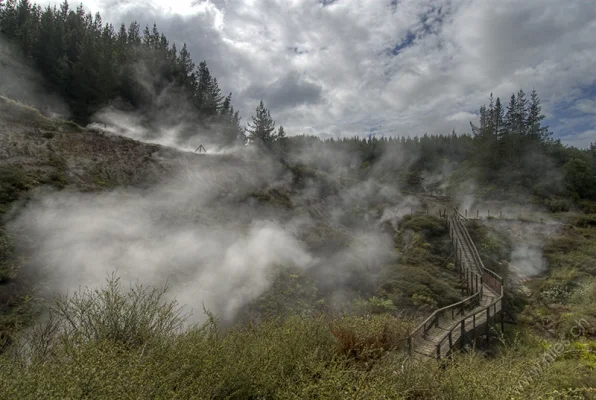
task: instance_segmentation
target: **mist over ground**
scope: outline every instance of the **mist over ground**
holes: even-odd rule
[[[234,321],[237,311],[264,293],[271,286],[274,268],[282,266],[299,271],[313,278],[325,294],[339,307],[357,296],[374,291],[376,278],[384,263],[396,259],[391,232],[380,228],[385,221],[395,226],[401,217],[420,206],[413,197],[401,195],[398,187],[381,184],[372,179],[347,186],[334,186],[321,179],[308,180],[299,187],[292,184],[292,175],[274,159],[262,154],[248,152],[235,163],[222,162],[217,155],[195,155],[201,164],[179,164],[179,172],[159,184],[144,188],[121,188],[99,193],[79,193],[71,191],[37,193],[8,228],[29,239],[20,245],[29,255],[30,264],[43,279],[45,295],[72,292],[81,288],[102,286],[109,274],[115,271],[125,284],[139,283],[158,286],[168,283],[171,287],[169,295],[194,311],[193,322],[203,321],[203,305],[226,322]],[[282,208],[259,200],[251,195],[265,190],[283,191],[291,197]],[[319,232],[323,226],[337,238],[331,241]],[[349,159],[345,155],[329,153],[322,159]],[[349,162],[334,164],[334,168],[348,171]]]

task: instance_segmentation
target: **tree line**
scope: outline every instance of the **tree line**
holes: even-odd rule
[[[315,154],[320,150],[322,158],[330,154],[325,150],[340,150],[345,154],[352,154],[362,161],[360,173],[364,176],[372,174],[390,180],[400,179],[411,187],[418,187],[421,191],[433,186],[424,180],[425,176],[449,178],[462,181],[471,178],[488,197],[508,196],[513,193],[532,194],[543,200],[552,211],[568,210],[569,202],[596,199],[596,142],[585,150],[563,145],[543,123],[544,117],[538,93],[534,89],[528,98],[522,89],[516,94],[512,94],[506,107],[491,94],[486,105],[479,107],[479,125],[470,122],[471,133],[455,134],[457,133],[404,137],[364,138],[358,137],[322,140],[315,136],[295,136],[290,138],[287,146],[289,155],[300,149]]]
[[[169,107],[175,109],[177,115],[214,133],[219,144],[227,145],[246,142],[245,128],[240,123],[241,117],[232,104],[232,94],[223,95],[216,78],[212,76],[205,61],[195,65],[185,43],[179,51],[175,43],[171,45],[165,35],[159,32],[156,25],[142,29],[135,20],[127,27],[123,24],[117,29],[111,24],[104,24],[100,14],[86,13],[82,4],[72,10],[66,0],[58,7],[42,7],[27,0],[0,1],[0,33],[28,60],[39,70],[54,91],[67,101],[74,121],[87,124],[92,115],[115,99],[121,99],[124,103],[144,112],[145,122],[149,123]],[[261,112],[265,107],[261,104],[248,137],[253,140],[271,141],[279,136],[270,134],[271,115]],[[165,95],[169,101],[159,101],[160,97]],[[197,131],[194,126],[187,136]]]
[[[282,125],[277,129],[269,111],[261,101],[247,126],[243,128],[239,112],[232,106],[232,93],[224,95],[204,61],[195,65],[185,43],[179,51],[155,25],[142,29],[135,20],[128,27],[122,24],[117,31],[111,24],[104,24],[99,13],[91,15],[80,5],[73,10],[65,0],[60,6],[44,8],[25,0],[0,0],[0,33],[38,68],[52,88],[68,102],[75,121],[87,123],[93,114],[116,99],[144,113],[148,125],[167,114],[189,122],[188,127],[181,135],[189,137],[197,133],[197,126],[208,131],[216,143],[227,145],[254,143],[286,158],[306,147],[312,152],[333,148],[358,155],[363,172],[382,163],[387,173],[404,174],[403,159],[407,160],[407,181],[419,182],[424,171],[435,171],[449,165],[459,165],[475,174],[475,178],[483,185],[510,188],[528,188],[542,195],[564,195],[567,189],[578,198],[596,198],[596,144],[591,144],[589,151],[564,147],[543,124],[544,119],[538,94],[533,90],[528,98],[523,90],[511,95],[507,106],[491,95],[487,104],[479,108],[479,125],[471,124],[472,134],[424,135],[420,137],[382,138],[348,138],[323,141],[315,137],[296,136],[288,137]],[[387,162],[387,156],[400,153],[402,162]]]

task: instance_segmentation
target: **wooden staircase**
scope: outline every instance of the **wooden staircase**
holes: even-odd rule
[[[502,307],[503,291],[503,281],[501,277],[492,271],[484,267],[477,250],[465,226],[465,218],[455,210],[453,215],[446,219],[449,227],[449,232],[454,248],[456,266],[459,272],[463,287],[469,296],[463,300],[438,310],[433,313],[412,332],[408,339],[408,350],[411,357],[416,358],[435,358],[440,359],[448,355],[453,349],[462,348],[468,343],[476,342],[477,337],[486,335],[486,340],[489,341],[491,328],[499,322],[503,325],[503,311]]]

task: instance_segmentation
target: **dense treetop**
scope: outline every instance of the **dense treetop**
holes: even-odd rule
[[[159,32],[156,26],[142,28],[135,20],[127,28],[123,23],[119,28],[103,23],[99,12],[93,16],[85,11],[81,3],[74,11],[65,0],[59,7],[42,7],[25,0],[8,0],[0,10],[0,33],[12,43],[40,70],[53,90],[62,96],[69,104],[75,121],[86,123],[94,113],[114,100],[118,99],[144,113],[150,123],[152,118],[165,114],[158,111],[173,111],[178,118],[212,128],[222,144],[231,144],[238,140],[244,141],[244,131],[240,124],[240,116],[231,103],[231,93],[226,96],[222,94],[216,78],[212,76],[205,62],[195,65],[185,44],[179,50],[175,44],[170,45],[164,34]]]

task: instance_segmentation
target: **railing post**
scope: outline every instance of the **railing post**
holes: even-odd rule
[[[441,346],[442,342],[439,342],[439,344],[437,344],[437,357],[440,361],[441,357]]]
[[[490,307],[491,306],[487,307],[487,315],[486,332],[486,336],[487,336],[486,340],[487,348],[489,344],[490,330],[490,322],[489,324],[490,318]]]
[[[461,335],[460,333],[461,339],[461,343],[460,348],[463,348],[465,344],[465,317],[461,322]]]
[[[459,274],[460,283],[463,279],[463,272],[461,268],[458,268]]]
[[[476,328],[476,314],[473,314],[473,340],[475,340]]]
[[[453,346],[452,339],[452,331],[450,330],[448,334],[449,346],[450,350]]]
[[[500,304],[500,314],[501,330],[503,334],[504,332],[504,313],[502,300],[499,300]]]

